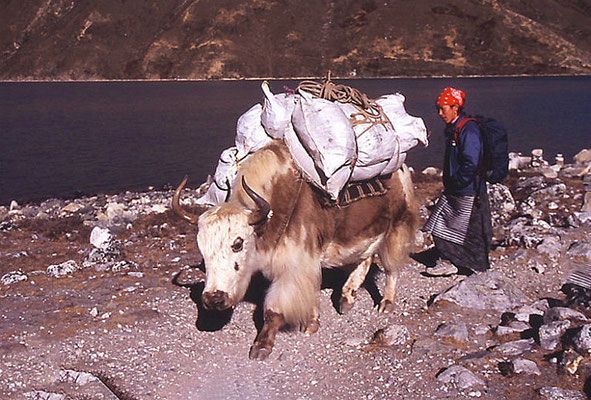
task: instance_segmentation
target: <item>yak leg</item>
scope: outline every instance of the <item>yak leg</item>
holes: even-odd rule
[[[266,310],[264,316],[264,324],[262,329],[256,338],[254,343],[251,347],[249,354],[249,358],[261,361],[265,360],[271,352],[274,345],[276,335],[280,328],[284,325],[285,321],[282,314],[273,312],[272,310]]]
[[[319,304],[317,304],[314,308],[312,317],[311,318],[307,324],[303,326],[302,327],[301,331],[302,331],[307,335],[311,335],[317,332],[320,326],[319,319]]]
[[[339,312],[343,314],[351,310],[355,302],[358,290],[363,283],[366,277],[373,260],[373,255],[359,264],[351,273],[343,286],[340,301]]]
[[[400,223],[398,226],[392,227],[378,253],[381,263],[386,275],[386,283],[383,298],[379,306],[378,311],[384,313],[391,313],[394,309],[394,300],[397,282],[403,262],[404,257],[408,255],[408,249],[409,245],[414,238],[411,224]]]

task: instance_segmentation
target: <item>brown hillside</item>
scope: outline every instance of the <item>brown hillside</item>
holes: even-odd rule
[[[0,79],[198,79],[323,76],[331,69],[333,76],[346,77],[530,74],[590,74],[591,70],[591,4],[588,0],[454,0],[435,2],[424,0],[326,0],[322,1],[300,0],[103,0],[99,2],[79,0],[4,0],[0,20]]]

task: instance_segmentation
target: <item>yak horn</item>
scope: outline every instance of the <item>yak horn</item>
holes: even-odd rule
[[[180,197],[187,183],[188,179],[188,175],[185,175],[185,177],[177,188],[174,194],[172,203],[172,207],[175,212],[182,218],[188,221],[193,224],[197,224],[199,217],[198,215],[192,214],[183,209],[180,203]]]
[[[245,178],[246,177],[242,176],[242,186],[245,191],[248,195],[254,202],[258,208],[250,216],[248,221],[250,225],[257,225],[265,221],[271,211],[271,207],[268,201],[267,201],[251,189],[246,182]]]

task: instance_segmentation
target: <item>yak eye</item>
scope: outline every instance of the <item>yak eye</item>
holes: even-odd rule
[[[234,242],[232,246],[232,251],[234,252],[238,252],[242,251],[243,247],[243,239],[239,237],[238,237]]]

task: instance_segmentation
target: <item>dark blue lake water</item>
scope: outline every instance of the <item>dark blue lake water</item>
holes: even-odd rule
[[[263,98],[259,81],[220,81],[212,82],[0,83],[0,203],[5,205],[14,199],[20,202],[56,197],[69,197],[82,194],[109,193],[178,184],[184,174],[190,174],[190,184],[201,184],[214,170],[221,150],[233,145],[236,122],[241,114]],[[553,160],[556,153],[563,153],[569,162],[580,149],[591,147],[591,77],[545,77],[539,78],[389,79],[336,81],[356,88],[373,97],[396,92],[405,94],[407,111],[413,115],[422,117],[432,134],[430,147],[411,149],[407,162],[418,170],[430,165],[439,167],[442,161],[442,132],[444,125],[435,112],[434,101],[444,86],[455,86],[467,92],[467,112],[475,114],[483,114],[500,120],[510,131],[510,151],[530,152],[534,148],[544,148],[547,159]],[[296,88],[298,81],[271,81],[273,92],[283,92],[285,87]]]

